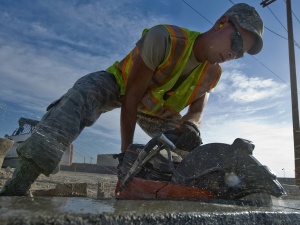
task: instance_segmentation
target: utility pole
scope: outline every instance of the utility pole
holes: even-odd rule
[[[295,167],[295,171],[296,185],[300,186],[300,134],[299,121],[298,100],[297,81],[296,72],[295,57],[294,48],[293,27],[292,23],[292,19],[291,0],[286,0],[287,18],[288,35],[289,53],[290,75],[291,89],[292,107],[293,125],[294,147]]]
[[[288,35],[289,57],[290,74],[291,92],[292,111],[293,125],[294,148],[295,168],[295,175],[296,185],[300,186],[300,132],[299,121],[298,98],[297,84],[296,69],[295,60],[294,43],[293,30],[292,19],[291,0],[286,0],[287,21]],[[265,0],[260,3],[263,7],[264,7],[274,2],[274,0]]]

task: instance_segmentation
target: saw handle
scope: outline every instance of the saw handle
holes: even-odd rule
[[[135,175],[139,173],[146,163],[162,149],[163,144],[161,140],[159,140],[159,137],[155,137],[148,142],[143,149],[139,154],[137,158],[126,175],[123,181],[122,182],[119,192],[121,192],[127,187],[130,182],[135,176]]]

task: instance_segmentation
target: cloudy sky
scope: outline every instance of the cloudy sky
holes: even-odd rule
[[[66,92],[78,78],[88,73],[105,69],[115,61],[123,58],[134,46],[144,28],[163,23],[179,25],[189,29],[204,32],[232,5],[241,1],[221,0],[202,1],[192,0],[126,0],[113,1],[109,0],[87,1],[56,0],[46,1],[8,1],[0,0],[0,137],[12,133],[17,127],[20,116],[39,120],[44,113],[48,104]],[[242,1],[252,4],[261,15],[265,23],[264,47],[261,53],[255,56],[246,55],[244,58],[223,64],[223,75],[218,85],[210,96],[201,127],[201,131],[204,143],[219,142],[231,144],[238,137],[250,140],[256,145],[254,156],[263,164],[268,166],[279,176],[294,177],[294,155],[290,87],[286,13],[285,0],[278,0],[267,8],[261,8],[259,0]],[[120,147],[119,109],[101,116],[95,125],[86,129],[75,142],[75,162],[90,162],[95,163],[97,154],[108,153],[119,153]],[[292,1],[294,33],[295,41],[296,68],[299,74],[300,12],[300,1]],[[135,143],[145,143],[150,139],[137,127],[135,138]]]

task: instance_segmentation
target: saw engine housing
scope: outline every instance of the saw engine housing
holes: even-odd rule
[[[285,194],[283,187],[278,181],[275,174],[267,167],[262,165],[252,154],[255,146],[252,142],[238,137],[231,145],[222,143],[212,143],[203,145],[196,148],[192,151],[183,159],[174,161],[169,153],[169,158],[161,154],[157,154],[146,163],[142,170],[137,173],[135,177],[144,181],[149,181],[164,182],[182,187],[193,188],[197,188],[200,190],[207,190],[213,193],[214,197],[220,199],[225,199],[234,200],[243,198],[248,195],[260,193],[278,197]],[[139,154],[143,149],[144,145],[138,144],[132,144],[127,150],[124,157],[122,165],[120,165],[118,175],[119,181],[122,181],[137,158]]]

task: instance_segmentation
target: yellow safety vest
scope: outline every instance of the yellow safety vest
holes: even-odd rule
[[[154,72],[154,74],[150,84],[146,92],[142,98],[139,110],[147,114],[163,117],[172,114],[177,114],[193,101],[205,76],[207,67],[209,63],[206,61],[198,65],[184,81],[172,93],[168,93],[172,88],[180,76],[192,51],[195,40],[200,33],[183,28],[171,25],[164,25],[169,32],[171,41],[169,54],[166,58],[158,67]],[[131,70],[133,63],[139,52],[136,46],[122,61],[116,62],[110,67],[106,71],[113,73],[121,90],[121,95],[124,95],[126,88],[127,80]],[[215,79],[210,85],[211,90],[217,83],[219,79]],[[169,97],[165,100],[163,98],[165,94],[169,94]],[[145,29],[143,32],[144,35],[149,29]]]

